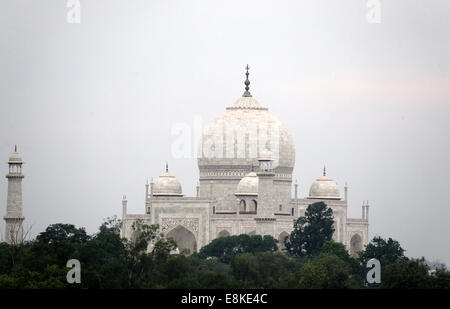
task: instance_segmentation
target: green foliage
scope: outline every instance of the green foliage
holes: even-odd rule
[[[428,266],[425,264],[424,259],[415,259],[401,258],[385,267],[381,268],[381,288],[398,289],[419,289],[432,287],[431,283],[432,279],[429,275],[428,270]]]
[[[277,241],[269,236],[256,236],[240,235],[216,239],[197,253],[190,255],[172,254],[177,245],[172,239],[168,239],[159,233],[158,225],[148,225],[138,220],[133,227],[135,232],[132,241],[120,237],[121,223],[116,217],[108,218],[94,235],[87,235],[84,229],[68,224],[52,224],[34,240],[15,246],[0,242],[0,288],[30,288],[34,289],[73,288],[226,288],[364,288],[364,279],[367,271],[360,262],[350,256],[343,245],[330,240],[331,235],[328,223],[325,228],[317,229],[324,222],[328,222],[332,215],[323,205],[310,207],[306,216],[314,229],[308,230],[305,225],[303,231],[320,230],[321,238],[305,238],[316,245],[305,246],[309,251],[309,255],[293,256],[277,250]],[[361,259],[373,256],[390,263],[382,269],[382,287],[391,288],[450,288],[450,273],[443,267],[430,273],[423,260],[409,260],[403,256],[403,250],[398,243],[392,240],[384,241],[376,238],[361,255]],[[77,258],[81,263],[81,284],[69,284],[66,280],[67,271],[66,264],[68,259]]]
[[[363,287],[365,280],[365,275],[367,271],[360,262],[356,259],[350,256],[350,255],[343,244],[339,243],[330,240],[325,242],[319,252],[322,254],[329,254],[333,255],[337,257],[344,262],[346,266],[350,271],[351,275],[351,280],[352,278],[354,284]]]
[[[259,235],[254,235],[250,236],[246,234],[240,234],[242,235],[222,237],[215,239],[209,244],[203,247],[199,252],[199,256],[203,258],[216,257],[222,262],[226,263],[230,262],[232,258],[238,254],[247,253],[253,253],[266,251],[270,251],[272,252],[278,250],[277,244],[277,240],[266,234],[263,238]]]
[[[232,273],[235,278],[241,282],[240,286],[243,288],[289,288],[295,286],[295,278],[291,272],[297,267],[295,261],[284,254],[280,252],[259,252],[255,254],[247,253],[236,255],[231,262]]]
[[[378,236],[373,238],[371,242],[366,246],[365,250],[359,253],[359,260],[364,266],[370,259],[374,258],[380,261],[381,266],[384,267],[404,258],[404,249],[400,246],[399,242],[394,240],[390,238],[386,240]]]
[[[333,254],[329,254],[322,253],[317,258],[313,259],[305,264],[300,271],[299,287],[302,288],[325,289],[344,289],[357,287],[354,281],[353,283],[349,266],[340,258]]]
[[[430,288],[439,289],[450,289],[450,271],[444,268],[440,268],[435,270],[431,272],[431,282],[429,286]]]
[[[31,250],[35,253],[31,256],[35,256],[40,253],[48,252],[46,264],[55,264],[64,267],[69,259],[78,258],[78,253],[81,247],[86,244],[90,238],[87,234],[84,228],[77,228],[71,224],[63,224],[59,223],[57,224],[53,224],[47,227],[45,231],[39,234],[36,238],[36,242],[33,244]],[[36,265],[39,269],[43,266],[43,262]]]
[[[310,256],[318,253],[325,242],[331,239],[334,232],[333,223],[333,213],[331,208],[328,208],[326,204],[322,202],[318,202],[308,206],[304,216],[299,217],[294,223],[294,228],[290,235],[285,240],[285,246],[288,253],[293,256]]]

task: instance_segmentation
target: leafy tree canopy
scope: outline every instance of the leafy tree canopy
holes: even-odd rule
[[[387,266],[405,257],[404,254],[405,250],[401,247],[399,242],[390,238],[386,240],[378,236],[373,238],[371,242],[366,246],[365,250],[359,253],[359,259],[364,266],[368,261],[373,258],[379,260],[382,267]]]
[[[310,256],[318,253],[325,242],[331,240],[334,231],[333,224],[334,222],[332,209],[327,207],[327,205],[323,202],[318,202],[308,206],[304,216],[299,217],[294,223],[294,228],[290,235],[285,240],[285,246],[288,253],[293,256]]]
[[[201,258],[216,257],[222,262],[229,262],[233,256],[243,253],[253,253],[266,251],[270,251],[272,252],[278,250],[277,244],[277,240],[268,235],[263,236],[259,235],[254,235],[240,234],[242,235],[228,236],[215,239],[209,244],[205,246],[200,250],[199,255]]]

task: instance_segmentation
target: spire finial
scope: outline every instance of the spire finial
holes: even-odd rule
[[[17,152],[17,144],[15,144],[15,152]]]
[[[323,176],[326,176],[326,167],[324,166],[323,172]]]
[[[249,88],[250,82],[248,78],[249,74],[249,70],[250,68],[247,63],[246,70],[246,79],[244,83],[246,85],[244,95],[243,93],[243,97],[251,97],[251,95],[249,91]]]
[[[166,162],[166,173],[168,173],[168,162]]]

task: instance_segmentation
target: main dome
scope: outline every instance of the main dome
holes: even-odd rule
[[[258,165],[258,159],[263,154],[269,152],[273,161],[273,166],[276,177],[290,180],[295,162],[295,150],[292,137],[287,129],[280,120],[273,115],[247,92],[240,98],[230,106],[204,130],[198,151],[198,164],[200,171],[200,176],[210,176],[217,172],[231,176],[245,176],[253,167]]]

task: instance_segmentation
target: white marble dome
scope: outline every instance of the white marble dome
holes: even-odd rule
[[[198,150],[198,164],[201,177],[203,173],[220,170],[231,174],[236,173],[242,177],[252,170],[252,166],[258,166],[258,159],[264,151],[270,151],[276,177],[291,179],[292,172],[295,162],[295,150],[292,137],[288,130],[279,119],[274,116],[254,98],[250,96],[243,96],[230,106],[205,129]]]
[[[175,176],[171,175],[167,170],[165,173],[158,177],[156,181],[153,184],[152,192],[154,196],[182,196],[182,190],[181,183],[177,180]]]
[[[18,152],[16,150],[9,158],[9,163],[23,163],[22,159]]]
[[[308,198],[313,199],[340,199],[340,195],[338,186],[336,182],[327,176],[323,175],[314,181],[315,182],[311,185]]]
[[[251,172],[242,178],[238,184],[237,189],[235,195],[241,196],[248,195],[254,196],[258,195],[258,189],[259,179],[256,173],[255,172]]]

